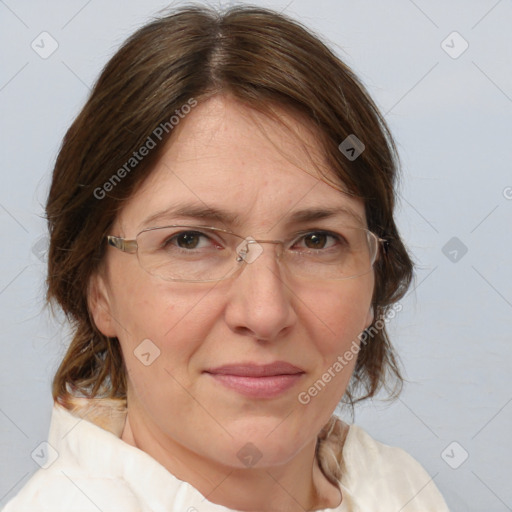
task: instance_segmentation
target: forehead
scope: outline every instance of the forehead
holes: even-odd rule
[[[321,180],[321,174],[329,174],[332,181],[339,181],[327,165],[319,142],[304,121],[283,111],[278,114],[292,130],[291,132],[275,121],[242,105],[226,96],[216,96],[197,106],[176,127],[153,171],[138,191],[127,203],[120,215],[120,225],[130,231],[151,226],[147,224],[160,225],[167,219],[172,221],[172,215],[168,211],[202,211],[204,217],[208,211],[222,211],[233,225],[250,225],[254,228],[269,229],[288,216],[307,209],[329,208],[350,211],[364,223],[364,206],[362,201],[346,194]]]

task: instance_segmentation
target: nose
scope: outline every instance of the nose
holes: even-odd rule
[[[262,251],[257,258],[243,264],[245,268],[231,281],[225,313],[225,319],[230,329],[238,334],[246,335],[258,340],[272,341],[277,339],[292,328],[297,319],[295,310],[293,306],[293,295],[292,291],[283,278],[281,269],[277,259],[276,251],[280,250],[273,244],[261,244]]]

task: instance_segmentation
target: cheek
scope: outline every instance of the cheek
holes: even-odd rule
[[[113,311],[119,334],[118,336],[128,369],[130,369],[130,360],[146,346],[155,353],[159,352],[159,363],[171,371],[183,365],[202,344],[218,314],[209,297],[212,285],[199,285],[193,287],[189,284],[173,283],[165,282],[146,275],[142,276],[132,276],[128,279],[118,279],[113,282],[116,290]]]
[[[324,356],[325,362],[332,360],[333,356],[344,352],[365,328],[373,292],[373,275],[365,279],[357,279],[342,281],[316,290],[306,295],[307,291],[304,291],[301,316],[310,319],[305,324],[310,336],[315,342],[320,353]]]
[[[130,284],[124,284],[122,290],[117,294],[116,311],[124,327],[119,339],[128,376],[128,381],[133,393],[147,408],[147,412],[154,417],[158,417],[162,412],[162,405],[171,403],[186,416],[194,412],[195,402],[190,400],[189,387],[195,378],[195,355],[205,343],[219,314],[218,307],[219,301],[211,300],[215,293],[209,293],[212,285],[194,287],[172,283],[161,282],[145,277],[145,281],[136,279],[130,280]]]
[[[359,335],[364,330],[373,290],[373,280],[358,280],[346,281],[325,289],[320,293],[310,296],[307,305],[310,330],[308,334],[315,344],[315,349],[318,356],[317,363],[308,377],[297,396],[298,407],[300,412],[301,428],[307,428],[311,431],[319,431],[327,422],[344,395],[353,373],[359,352]]]
[[[359,335],[364,331],[373,293],[373,276],[363,279],[357,279],[341,282],[310,295],[305,303],[304,317],[310,320],[304,324],[309,327],[309,337],[314,341],[316,351],[319,357],[314,369],[302,388],[297,398],[301,408],[308,411],[307,418],[314,423],[311,429],[319,429],[325,424],[345,393],[356,364],[360,345]]]

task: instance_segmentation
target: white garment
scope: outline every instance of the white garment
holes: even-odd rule
[[[3,512],[230,512],[233,510],[206,500],[191,484],[178,479],[148,454],[120,439],[125,421],[126,410],[102,408],[100,413],[89,410],[83,419],[56,403],[53,409],[48,442],[59,455],[46,469],[39,469],[13,499],[4,507]],[[336,509],[325,509],[321,512],[449,512],[444,500],[430,477],[420,464],[402,449],[383,444],[375,440],[357,425],[350,425],[342,453],[345,470],[341,480],[342,503]]]

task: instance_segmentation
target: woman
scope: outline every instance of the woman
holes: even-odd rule
[[[106,511],[230,510],[447,511],[446,504],[426,471],[405,451],[379,443],[360,428],[332,416],[340,400],[350,405],[375,395],[382,386],[397,394],[402,380],[382,319],[394,311],[410,282],[413,267],[393,222],[394,186],[397,170],[395,148],[383,118],[354,74],[311,33],[285,16],[256,7],[233,8],[221,15],[203,7],[185,7],[137,31],[107,64],[85,106],[65,136],[55,167],[47,207],[50,236],[48,298],[61,306],[75,326],[74,336],[53,382],[54,405],[46,463],[3,510],[10,512],[25,510]]]

